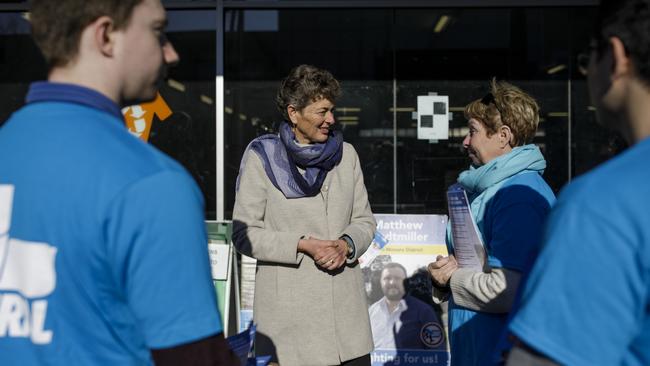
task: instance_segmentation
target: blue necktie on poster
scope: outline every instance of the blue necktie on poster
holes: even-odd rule
[[[470,268],[479,271],[483,271],[486,255],[484,245],[476,224],[471,212],[466,192],[459,184],[454,184],[449,189],[447,193],[449,215],[452,235],[453,240],[454,254],[460,268]]]
[[[248,358],[248,356],[251,352],[252,347],[254,343],[256,330],[256,326],[251,322],[249,328],[239,333],[227,338],[228,343],[235,354],[240,360],[240,365],[253,366],[266,366],[270,360],[271,356],[261,356]]]

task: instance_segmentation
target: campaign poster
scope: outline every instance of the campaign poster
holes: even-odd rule
[[[445,234],[447,223],[447,215],[415,215],[375,214],[378,232],[373,243],[375,250],[368,252],[368,256],[361,261],[375,350],[371,354],[372,366],[423,365],[448,365],[449,357],[445,329],[442,319],[442,308],[433,302],[431,293],[432,289],[431,281],[426,266],[440,255],[446,256]]]

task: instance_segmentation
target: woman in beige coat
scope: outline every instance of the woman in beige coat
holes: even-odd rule
[[[371,243],[376,225],[369,204],[358,157],[353,147],[342,141],[341,131],[334,131],[333,104],[340,93],[339,82],[328,72],[306,64],[293,69],[281,84],[276,102],[285,119],[281,125],[279,135],[266,135],[257,138],[250,143],[242,159],[233,216],[233,241],[239,251],[257,259],[254,319],[258,330],[255,347],[257,356],[270,355],[282,366],[302,365],[370,365],[370,352],[373,348],[362,276],[357,259]]]

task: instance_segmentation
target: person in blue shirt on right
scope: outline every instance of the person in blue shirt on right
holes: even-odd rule
[[[510,329],[517,340],[508,360],[508,365],[650,365],[650,47],[650,0],[602,0],[592,41],[588,75],[589,91],[599,122],[620,132],[630,145],[629,149],[576,180],[564,189],[550,215],[542,250],[525,286],[520,309],[511,322]]]

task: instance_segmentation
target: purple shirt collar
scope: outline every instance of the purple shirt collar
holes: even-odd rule
[[[75,103],[94,108],[108,113],[122,121],[124,120],[121,110],[116,103],[104,95],[94,90],[79,85],[63,83],[42,81],[32,83],[26,97],[26,103],[44,102],[53,101]]]

